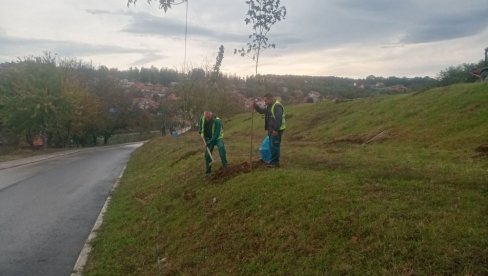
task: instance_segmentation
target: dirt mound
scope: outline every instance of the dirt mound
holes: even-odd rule
[[[244,163],[234,165],[230,165],[226,168],[221,168],[213,173],[209,178],[209,180],[214,181],[224,181],[228,179],[232,178],[238,175],[248,173],[251,171],[251,167],[249,163],[250,162],[242,162]],[[265,161],[260,160],[256,161],[252,161],[252,169],[266,168],[267,163],[263,162]]]
[[[476,151],[483,154],[488,154],[488,144],[485,144],[481,145],[474,150]]]

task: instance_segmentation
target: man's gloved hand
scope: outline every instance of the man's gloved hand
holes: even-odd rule
[[[210,139],[206,139],[206,146],[210,148],[212,145],[212,143]]]

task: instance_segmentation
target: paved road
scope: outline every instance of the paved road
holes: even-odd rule
[[[101,209],[111,189],[114,182],[121,172],[129,157],[131,152],[142,144],[133,144],[85,150],[36,162],[4,169],[0,169],[0,275],[69,275]]]

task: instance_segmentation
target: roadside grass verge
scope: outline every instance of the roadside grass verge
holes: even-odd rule
[[[422,93],[365,99],[338,104],[328,103],[287,107],[289,130],[285,133],[282,148],[282,167],[278,169],[259,169],[222,181],[210,181],[204,177],[203,149],[197,133],[190,133],[175,139],[164,137],[153,139],[133,154],[120,185],[114,193],[86,269],[86,275],[270,275],[378,274],[395,275],[439,274],[482,275],[488,272],[488,158],[475,156],[475,147],[488,141],[488,94],[484,84],[454,86]],[[248,113],[225,120],[225,141],[231,165],[249,161],[250,120]],[[259,146],[265,130],[255,129],[255,151]],[[373,138],[386,129],[387,133],[379,138]],[[257,128],[261,128],[262,119],[257,119]]]

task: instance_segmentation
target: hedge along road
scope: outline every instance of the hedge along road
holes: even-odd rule
[[[131,144],[84,150],[24,164],[20,166],[17,161],[10,167],[4,163],[0,172],[0,275],[69,275],[101,209],[111,190],[112,186],[124,167],[133,151],[143,143]]]

